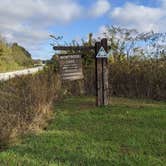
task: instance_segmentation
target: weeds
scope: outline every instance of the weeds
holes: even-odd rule
[[[5,145],[9,143],[12,139],[25,133],[28,131],[34,131],[39,130],[45,126],[47,121],[51,116],[51,111],[52,103],[58,99],[60,92],[59,94],[61,84],[59,80],[58,75],[49,70],[45,70],[35,75],[24,76],[15,78],[8,81],[0,84],[0,146]]]

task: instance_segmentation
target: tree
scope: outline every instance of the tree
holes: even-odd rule
[[[165,56],[166,52],[166,33],[154,33],[153,31],[145,33],[141,33],[139,32],[135,29],[128,29],[119,27],[111,26],[113,27],[107,26],[106,25],[106,30],[103,34],[108,40],[111,47],[111,49],[110,53],[114,58],[114,59],[119,61],[120,60],[125,59],[123,58],[129,59],[131,56],[138,55],[142,57],[144,56],[149,57],[147,56],[159,57],[164,54]]]

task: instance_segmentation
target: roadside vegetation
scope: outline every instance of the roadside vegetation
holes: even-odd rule
[[[16,43],[10,44],[5,41],[5,39],[3,39],[0,35],[0,72],[4,72],[16,70],[22,69],[30,67],[32,67],[34,63],[29,52],[24,49],[24,48],[20,46]]]
[[[96,108],[94,104],[96,99],[92,97],[72,97],[66,99],[62,102],[55,105],[52,121],[45,131],[36,135],[31,135],[24,138],[21,144],[14,146],[0,154],[0,165],[4,166],[9,165],[15,166],[18,165],[34,166],[38,165],[42,166],[61,165],[66,166],[75,165],[90,166],[94,165],[98,166],[125,165],[138,166],[136,165],[147,166],[159,165],[164,166],[166,162],[166,120],[166,113],[165,115],[166,106],[166,102],[158,102],[150,100],[136,100],[124,98],[113,98],[110,100],[111,104],[110,106],[101,108]]]
[[[109,95],[112,96],[109,106],[99,108],[95,107],[95,101],[94,97],[87,97],[95,95],[95,69],[94,52],[83,51],[83,59],[84,79],[71,82],[61,82],[59,75],[57,56],[55,56],[47,63],[44,71],[31,75],[19,77],[0,83],[0,152],[0,165],[4,166],[9,165],[13,166],[17,165],[34,166],[38,165],[42,166],[53,165],[97,165],[101,166],[120,165],[135,165],[148,166],[165,165],[166,161],[166,113],[166,57],[165,46],[161,44],[166,38],[166,34],[146,33],[138,33],[137,31],[113,27],[107,27],[107,31],[103,34],[108,40],[111,49],[109,59]],[[0,41],[0,72],[26,67],[33,64],[31,57],[27,51],[16,44],[10,45]],[[93,39],[91,33],[89,37],[89,42],[83,42],[83,45],[89,46],[93,45],[97,39]],[[145,46],[151,47],[151,52],[147,51],[146,47],[142,48],[143,41]],[[71,45],[79,45],[74,40]]]
[[[12,79],[6,82],[0,83],[0,149],[3,149],[9,144],[16,138],[25,134],[28,132],[32,132],[37,131],[45,127],[47,122],[50,118],[52,113],[52,103],[59,99],[60,91],[60,86],[61,86],[58,75],[49,69],[45,69],[45,70],[37,74],[33,75],[23,76]]]
[[[110,96],[128,97],[139,98],[145,99],[166,100],[166,43],[166,33],[156,33],[152,32],[146,33],[140,33],[133,29],[128,29],[116,27],[110,27],[108,26],[102,36],[108,39],[108,45],[111,46],[111,50],[109,50],[109,86]],[[76,89],[82,89],[80,92],[84,91],[85,94],[90,95],[95,95],[95,69],[94,52],[83,51],[83,59],[84,73],[85,79],[82,81],[76,81],[67,86],[75,94],[75,87],[80,87]],[[91,33],[89,37],[89,42],[83,42],[83,45],[88,46],[94,45],[97,39],[92,37]],[[80,44],[75,41],[72,45],[76,45]]]

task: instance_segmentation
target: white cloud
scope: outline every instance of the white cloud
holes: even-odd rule
[[[150,30],[159,31],[163,31],[166,29],[164,29],[166,25],[165,21],[166,19],[166,9],[162,3],[161,7],[156,8],[152,7],[142,6],[144,5],[138,5],[131,3],[126,3],[124,6],[120,7],[116,7],[110,14],[113,21],[116,25],[118,25],[130,28],[135,28],[140,31],[152,31]],[[166,2],[165,0],[162,2]]]
[[[101,26],[100,26],[97,33],[95,34],[94,35],[95,40],[96,39],[105,37],[106,32],[107,34],[107,29],[105,25]]]
[[[110,10],[110,3],[106,0],[97,0],[90,8],[86,8],[79,4],[77,0],[13,0],[1,0],[0,9],[0,34],[6,37],[9,42],[17,42],[33,53],[34,50],[39,50],[44,43],[48,44],[49,36],[48,29],[60,24],[66,24],[72,21],[81,17],[85,16],[86,18],[90,16],[93,17],[98,17],[103,15]]]
[[[56,0],[15,0],[14,2],[11,0],[4,0],[1,2],[0,9],[1,21],[7,20],[3,17],[5,16],[11,21],[33,21],[31,20],[37,21],[41,21],[42,19],[42,24],[51,23],[53,22],[51,21],[60,22],[66,22],[70,21],[79,16],[81,8],[81,6],[74,1],[70,0],[60,0],[62,1]]]
[[[36,46],[36,47],[40,47],[40,45],[47,41],[49,37],[48,28],[55,25],[60,24],[64,24],[70,22],[79,17],[82,9],[82,7],[74,0],[22,0],[1,0],[0,11],[0,33],[4,36],[10,41],[13,42],[17,42],[25,47],[30,50]]]
[[[165,31],[166,23],[166,0],[158,0],[161,4],[161,6],[156,8],[152,7],[143,6],[132,3],[127,3],[123,6],[114,8],[110,11],[111,6],[109,0],[98,0],[94,1],[91,7],[86,8],[79,4],[79,0],[13,0],[1,0],[0,7],[0,34],[4,35],[10,41],[17,42],[25,47],[29,50],[41,50],[41,45],[42,47],[45,42],[48,46],[49,30],[57,25],[69,23],[76,19],[83,17],[87,18],[92,17],[96,18],[102,16],[108,12],[110,12],[111,22],[116,25],[124,26],[130,28],[135,28],[141,31],[146,31],[153,30],[160,31]],[[104,31],[103,27],[100,31]]]
[[[96,0],[98,1],[94,4],[90,10],[90,13],[89,11],[90,16],[94,17],[98,17],[103,15],[107,13],[110,9],[111,6],[108,0]]]

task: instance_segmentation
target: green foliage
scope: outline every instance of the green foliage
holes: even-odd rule
[[[16,43],[14,43],[11,48],[12,50],[12,55],[15,61],[21,66],[25,66],[25,67],[29,66],[33,64],[30,53],[24,49],[24,48],[20,46]]]
[[[85,68],[90,66],[94,66],[94,56],[95,54],[94,50],[86,50],[82,52],[83,58],[83,64]],[[93,44],[93,38],[92,40],[93,35],[91,32],[89,35],[89,38],[88,42],[84,42],[86,41],[82,40],[83,47],[84,45],[85,47],[88,46],[92,46]]]
[[[109,82],[111,95],[120,96],[130,97],[149,98],[159,100],[165,100],[166,98],[166,61],[161,59],[143,59],[141,60],[136,57],[133,57],[128,60],[119,61],[119,62],[110,63],[109,74]]]
[[[109,88],[110,96],[132,97],[137,98],[146,98],[160,100],[166,100],[166,60],[161,58],[162,59],[141,59],[136,56],[134,56],[127,59],[119,60],[114,61],[112,60],[109,61]],[[85,75],[84,82],[84,89],[86,94],[94,94],[95,96],[95,87],[96,83],[95,76],[95,70],[94,66],[90,66],[86,68],[84,68],[84,77]]]
[[[57,72],[59,71],[59,59],[57,55],[55,55],[50,59],[52,60],[48,60],[46,63],[49,68],[54,71]]]
[[[125,165],[132,166],[165,165],[166,159],[166,144],[165,140],[166,132],[166,122],[165,120],[166,116],[165,112],[166,107],[166,103],[162,102],[147,101],[141,100],[134,100],[119,98],[111,98],[111,106],[98,108],[94,106],[95,99],[90,97],[72,97],[56,105],[55,107],[55,111],[52,122],[45,132],[37,135],[31,135],[25,138],[21,144],[14,146],[0,154],[0,162],[2,166],[10,165],[14,166],[18,165],[31,166],[49,166],[56,165],[69,166],[73,165],[80,166],[78,165],[87,166],[109,166],[113,165],[118,166]]]
[[[135,30],[126,29],[113,27],[107,27],[107,31],[105,36],[108,40],[108,43],[111,47],[110,56],[108,60],[109,62],[109,81],[110,95],[117,96],[140,98],[149,98],[159,100],[166,100],[166,55],[165,50],[161,50],[158,54],[154,52],[153,54],[145,55],[145,51],[140,48],[136,43],[140,41],[143,45],[143,42],[151,43],[148,45],[154,45],[153,49],[155,50],[160,46],[157,39],[161,36],[166,40],[166,35],[162,34],[158,35],[153,33],[139,33]],[[86,94],[95,94],[95,87],[96,83],[95,76],[95,69],[94,58],[89,56],[88,52],[85,52],[84,62],[91,62],[87,59],[91,59],[92,63],[84,63],[84,84],[85,88],[84,89]]]
[[[3,72],[15,70],[29,67],[33,66],[33,60],[31,59],[31,55],[22,47],[15,43],[11,45],[8,44],[4,41],[5,40],[0,38],[0,72]]]

